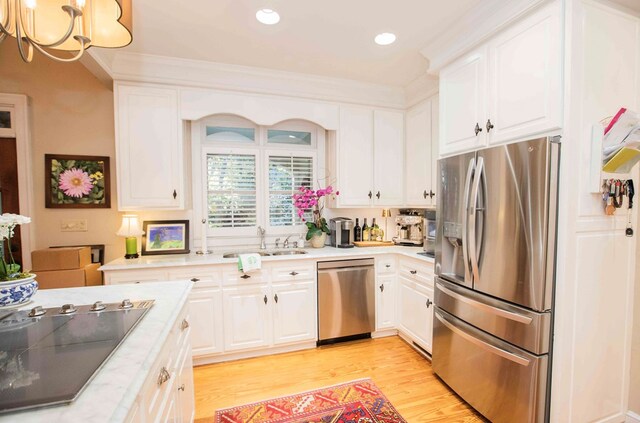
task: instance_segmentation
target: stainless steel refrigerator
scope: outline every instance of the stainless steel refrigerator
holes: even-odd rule
[[[468,403],[493,422],[547,422],[551,358],[559,153],[559,137],[545,138],[485,149],[444,159],[439,162],[439,197],[437,221],[435,304],[432,362],[435,373]]]

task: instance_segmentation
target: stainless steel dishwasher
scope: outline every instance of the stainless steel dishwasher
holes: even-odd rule
[[[318,278],[318,326],[319,336],[318,344],[328,343],[364,337],[370,337],[371,332],[375,330],[375,278],[374,259],[356,259],[350,260],[319,262],[317,266]]]

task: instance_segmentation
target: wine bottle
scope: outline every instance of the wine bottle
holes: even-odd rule
[[[354,230],[354,241],[359,242],[357,241],[362,241],[362,230],[360,226],[359,225],[359,220],[357,217],[356,220]]]
[[[369,241],[370,239],[370,230],[367,224],[367,220],[368,219],[364,218],[364,222],[362,226],[362,240],[365,241]]]
[[[379,229],[378,224],[377,226],[376,220],[377,219],[373,218],[372,223],[370,230],[370,240],[373,241],[378,241]]]

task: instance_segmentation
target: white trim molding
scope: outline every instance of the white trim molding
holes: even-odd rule
[[[31,151],[31,138],[29,120],[28,100],[27,96],[18,94],[8,94],[0,93],[0,107],[12,110],[12,127],[16,130],[13,134],[16,140],[18,167],[19,213],[33,218],[33,184],[31,168],[33,165]],[[23,269],[31,270],[31,255],[32,245],[35,245],[35,226],[38,222],[32,221],[32,223],[20,226],[22,249]]]
[[[403,87],[370,83],[359,81],[237,65],[117,51],[113,56],[112,61],[95,52],[91,57],[116,81],[146,82],[184,87],[206,88],[247,93],[270,94],[287,97],[350,103],[404,109],[405,105],[405,93]]]
[[[628,410],[626,418],[625,423],[640,423],[640,414],[638,414],[630,410]]]

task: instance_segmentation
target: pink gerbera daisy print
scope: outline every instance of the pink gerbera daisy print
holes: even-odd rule
[[[59,179],[59,187],[67,196],[72,197],[80,198],[89,194],[93,187],[93,183],[87,172],[76,168],[72,168],[61,173]]]

